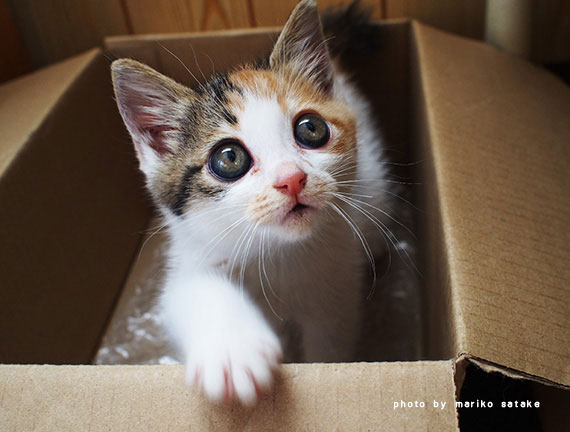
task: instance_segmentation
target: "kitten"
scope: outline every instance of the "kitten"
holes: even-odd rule
[[[187,380],[214,401],[236,400],[249,405],[269,386],[280,361],[337,362],[353,360],[361,322],[360,305],[367,292],[361,289],[377,251],[385,247],[383,238],[375,230],[383,228],[381,209],[387,198],[378,186],[385,178],[381,142],[364,100],[330,56],[314,0],[303,0],[294,8],[265,65],[245,65],[225,75],[217,75],[194,91],[129,58],[115,61],[111,68],[119,110],[131,135],[150,192],[168,227],[170,241],[169,268],[160,302],[169,334],[183,355]],[[299,347],[287,346],[297,336]]]

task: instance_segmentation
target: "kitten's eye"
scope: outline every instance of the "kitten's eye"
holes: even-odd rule
[[[294,136],[297,142],[301,147],[315,149],[323,146],[328,143],[330,136],[330,130],[325,120],[318,115],[313,113],[308,113],[299,117],[294,124]]]
[[[241,144],[232,141],[222,142],[210,157],[209,162],[210,169],[220,180],[231,181],[236,180],[246,174],[251,165],[251,157]]]

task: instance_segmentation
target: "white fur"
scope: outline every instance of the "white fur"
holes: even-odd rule
[[[254,381],[262,388],[267,388],[271,380],[272,369],[277,366],[281,355],[279,341],[263,318],[261,314],[245,295],[241,295],[223,275],[214,271],[189,267],[172,273],[168,280],[168,289],[163,297],[163,303],[167,325],[185,357],[187,382],[203,389],[209,398],[215,400],[236,397],[245,404],[250,404],[256,401],[256,392]]]
[[[269,386],[282,351],[278,337],[288,323],[293,322],[301,328],[305,361],[351,361],[361,319],[359,305],[365,293],[361,288],[368,262],[361,240],[347,221],[328,206],[329,201],[339,205],[368,241],[375,237],[374,248],[381,247],[383,242],[373,223],[363,214],[319,189],[306,198],[319,209],[309,230],[294,227],[281,227],[277,222],[288,210],[286,197],[272,186],[281,164],[294,163],[308,174],[307,195],[312,181],[335,181],[327,172],[341,161],[338,156],[324,151],[301,151],[292,136],[291,123],[295,113],[283,113],[276,101],[248,95],[243,112],[239,113],[239,137],[254,157],[254,168],[233,184],[229,193],[221,200],[195,208],[179,219],[164,211],[170,227],[170,268],[161,302],[168,329],[184,356],[188,382],[202,389],[212,399],[236,398],[247,405],[256,401],[255,383],[260,389]],[[381,144],[369,115],[367,104],[343,78],[337,77],[334,85],[335,97],[345,100],[357,120],[357,165],[353,179],[365,181],[366,189],[355,188],[353,192],[373,195],[367,202],[374,206],[381,206],[384,196],[378,183],[385,175],[383,166],[379,164]],[[262,221],[252,220],[251,206],[262,192],[269,196],[274,210]]]

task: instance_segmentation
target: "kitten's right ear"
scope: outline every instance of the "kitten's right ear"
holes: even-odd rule
[[[315,86],[326,92],[331,91],[333,80],[333,67],[323,32],[316,1],[312,0],[301,0],[291,13],[275,44],[269,60],[270,66],[277,68],[288,65],[298,74],[313,82]]]
[[[113,62],[111,67],[113,84],[118,107],[125,124],[134,142],[141,169],[148,176],[152,175],[161,159],[174,152],[181,125],[180,121],[184,114],[184,108],[192,94],[192,90],[161,74],[148,66],[130,59],[121,59]]]

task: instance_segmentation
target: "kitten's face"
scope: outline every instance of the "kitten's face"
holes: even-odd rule
[[[346,102],[335,96],[333,71],[315,10],[310,9],[291,17],[276,44],[267,68],[245,67],[215,79],[194,91],[180,85],[145,66],[130,60],[120,60],[113,64],[114,84],[121,112],[135,143],[141,166],[147,177],[149,188],[155,200],[165,209],[180,218],[198,220],[205,231],[215,231],[238,223],[251,229],[261,227],[270,235],[280,240],[293,241],[311,235],[326,215],[337,181],[355,159],[356,145],[355,121]]]
[[[236,122],[225,121],[207,134],[209,138],[194,144],[200,147],[190,152],[201,155],[198,161],[189,154],[185,158],[202,167],[192,178],[195,183],[203,185],[203,192],[198,188],[188,188],[197,190],[188,196],[184,211],[189,212],[200,208],[205,210],[217,206],[232,209],[243,208],[235,213],[236,219],[245,215],[250,223],[269,228],[269,232],[284,239],[294,239],[308,235],[316,222],[321,218],[331,198],[331,192],[336,191],[334,173],[340,171],[344,163],[355,152],[355,135],[354,120],[345,105],[316,91],[310,83],[294,83],[274,72],[244,69],[228,76],[233,89],[223,96],[225,108]]]

